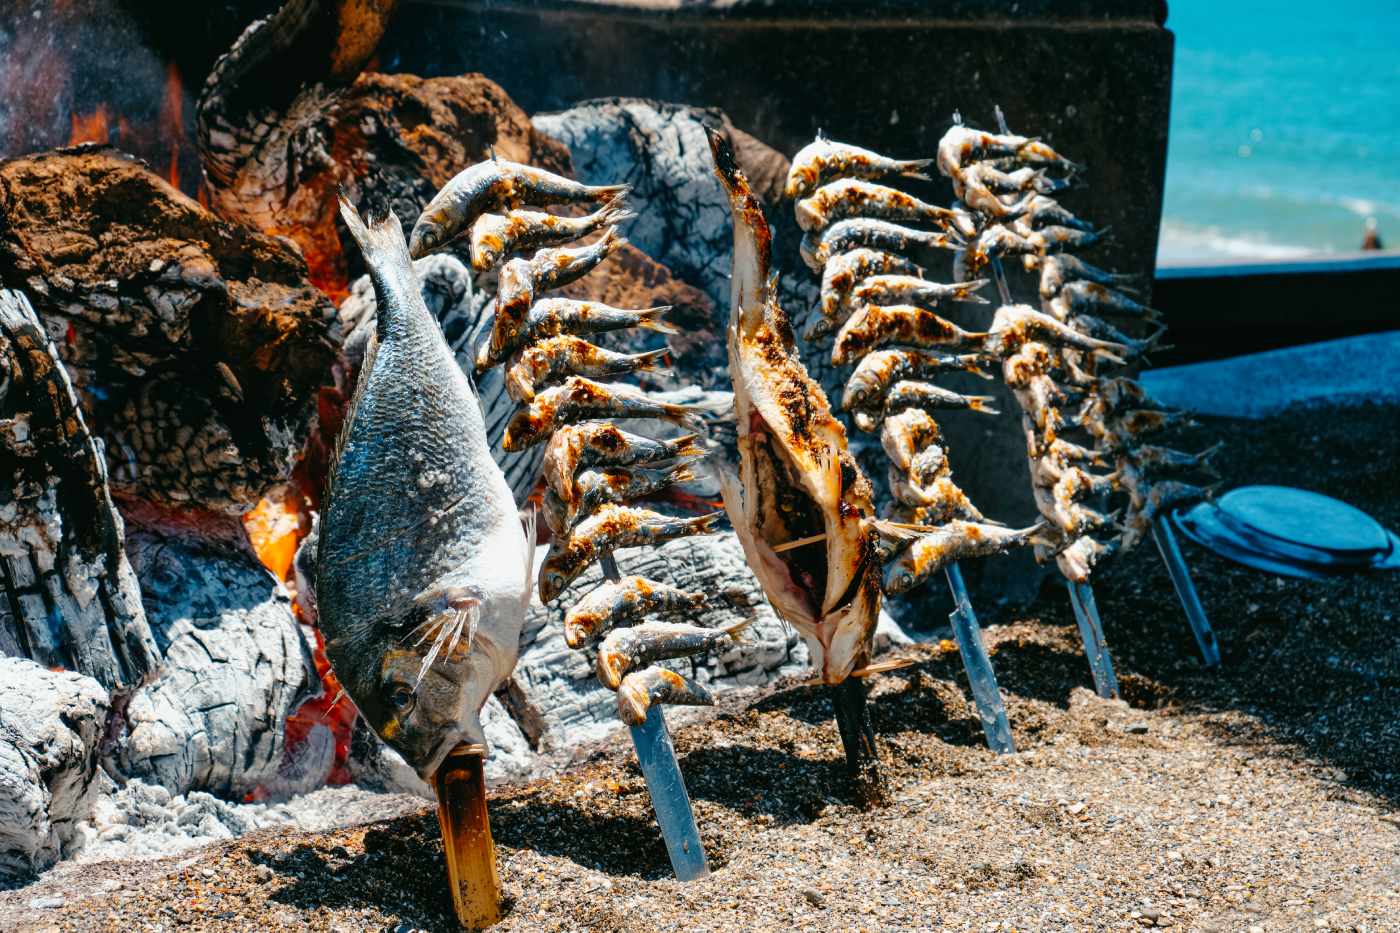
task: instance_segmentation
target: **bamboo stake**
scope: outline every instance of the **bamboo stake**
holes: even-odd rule
[[[454,909],[459,922],[466,928],[486,928],[501,920],[501,887],[488,815],[484,774],[484,748],[478,745],[461,745],[452,751],[433,777],[438,800],[438,815],[443,838]]]

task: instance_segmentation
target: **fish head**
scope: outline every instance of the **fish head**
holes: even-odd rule
[[[486,745],[479,710],[514,665],[525,612],[524,579],[512,587],[453,582],[450,577],[411,600],[405,608],[369,627],[369,643],[354,635],[326,642],[327,656],[350,697],[374,731],[426,781],[430,779],[450,751],[461,744]]]
[[[419,259],[433,252],[446,244],[457,232],[446,205],[438,205],[430,203],[415,223],[409,239],[409,252],[412,259]]]

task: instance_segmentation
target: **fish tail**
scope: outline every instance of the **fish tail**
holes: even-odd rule
[[[638,321],[636,326],[662,334],[673,335],[681,333],[677,327],[661,319],[660,316],[671,309],[671,305],[665,305],[638,311]]]
[[[751,617],[742,620],[724,628],[722,630],[732,641],[737,642],[740,640],[738,636],[749,628],[756,622],[756,618]]]
[[[931,178],[925,170],[935,161],[931,158],[926,159],[906,160],[895,163],[898,173],[904,176],[927,181]]]
[[[697,432],[703,432],[705,428],[702,412],[697,408],[691,406],[667,403],[661,405],[663,416],[677,424]]]
[[[707,534],[713,531],[714,524],[727,513],[722,510],[685,520],[690,534]]]
[[[965,396],[968,400],[968,405],[971,410],[993,415],[999,415],[1000,411],[992,405],[997,400],[992,396],[977,395],[979,396]]]
[[[866,665],[850,672],[849,677],[856,678],[866,678],[880,673],[884,673],[913,666],[919,662],[914,658],[903,658],[901,659],[891,659]]]
[[[627,221],[635,217],[635,213],[618,204],[610,203],[607,207],[602,210],[599,220],[601,224],[614,225]]]
[[[686,462],[679,465],[671,470],[670,475],[670,480],[675,483],[680,483],[693,481],[696,477],[690,463]]]
[[[372,270],[398,267],[411,268],[408,247],[398,218],[390,211],[382,218],[366,222],[342,190],[339,196],[340,216],[365,257],[366,263]]]
[[[700,434],[692,433],[675,438],[666,442],[672,452],[672,456],[680,457],[687,456],[703,457],[707,453],[696,443]]]
[[[588,186],[588,192],[590,196],[597,200],[610,204],[625,197],[631,190],[631,184],[615,184],[613,185]]]
[[[667,347],[656,350],[638,354],[632,358],[631,364],[634,371],[661,372],[670,369],[663,363],[664,357],[670,352]]]
[[[959,284],[956,293],[957,300],[972,303],[989,303],[988,299],[975,293],[989,283],[990,279],[979,279]]]

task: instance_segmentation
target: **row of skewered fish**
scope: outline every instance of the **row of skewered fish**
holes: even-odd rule
[[[505,390],[518,405],[501,442],[508,452],[544,444],[542,514],[553,536],[537,580],[541,601],[553,601],[592,564],[602,561],[607,580],[568,608],[564,635],[570,648],[597,646],[596,676],[617,694],[620,718],[639,726],[652,703],[708,704],[713,701],[703,686],[654,662],[696,654],[729,643],[743,625],[712,629],[683,622],[642,621],[658,613],[697,613],[710,598],[638,576],[620,576],[611,555],[617,549],[654,546],[677,538],[708,533],[721,513],[679,518],[633,504],[693,478],[692,467],[702,456],[700,416],[688,408],[653,399],[634,385],[603,381],[663,367],[666,349],[624,354],[597,345],[588,339],[611,332],[638,328],[669,335],[677,331],[661,317],[669,308],[627,309],[545,294],[588,275],[624,243],[616,225],[631,216],[623,207],[625,185],[590,186],[531,167],[493,158],[459,174],[428,204],[413,231],[410,245],[416,257],[469,233],[471,267],[479,274],[497,273],[490,332],[476,352],[477,373],[505,365]],[[613,419],[662,419],[693,432],[658,440],[620,430]],[[563,217],[526,208],[580,204],[598,207],[584,217]],[[582,247],[565,245],[601,231],[602,236]]]

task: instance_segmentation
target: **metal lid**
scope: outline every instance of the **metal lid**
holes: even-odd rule
[[[1262,536],[1275,544],[1292,545],[1364,563],[1390,549],[1389,536],[1384,528],[1366,513],[1342,501],[1310,491],[1286,487],[1261,485],[1238,488],[1222,496],[1217,503],[1224,519],[1252,536]]]

